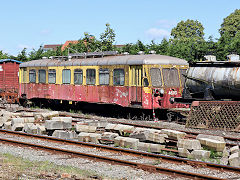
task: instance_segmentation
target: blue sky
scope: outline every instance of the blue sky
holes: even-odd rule
[[[219,37],[218,29],[225,18],[236,9],[240,7],[240,0],[203,0],[199,1],[193,0],[141,0],[93,0],[89,1],[85,0],[23,0],[1,0],[0,20],[0,49],[6,53],[16,55],[25,47],[29,50],[33,48],[37,49],[40,45],[49,44],[56,44],[63,43],[67,40],[77,40],[83,36],[84,32],[88,32],[98,38],[101,33],[104,32],[106,23],[110,23],[111,27],[115,30],[116,36],[116,44],[135,43],[138,39],[148,44],[153,39],[157,42],[161,42],[163,37],[169,38],[171,30],[176,24],[182,20],[192,19],[200,21],[205,28],[204,32],[206,38],[212,34],[215,39]]]

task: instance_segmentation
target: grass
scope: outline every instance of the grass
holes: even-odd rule
[[[102,177],[97,175],[92,171],[83,170],[70,166],[57,165],[53,163],[46,161],[31,161],[17,157],[14,156],[10,154],[0,154],[0,179],[54,179],[60,179],[63,174],[67,174],[69,176],[74,179],[78,178],[79,179],[93,179],[90,177],[93,177],[97,179],[102,179]]]

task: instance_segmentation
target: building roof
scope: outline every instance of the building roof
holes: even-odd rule
[[[57,47],[61,46],[63,44],[47,44],[42,47],[45,49],[52,49],[57,50]]]
[[[163,64],[184,65],[188,65],[187,61],[183,59],[173,57],[162,55],[150,54],[148,55],[124,55],[108,56],[96,58],[91,58],[73,59],[69,60],[57,59],[45,59],[29,61],[21,64],[20,67],[33,67],[38,66],[42,67],[53,66],[87,66],[108,65],[133,65],[154,64]]]
[[[17,60],[11,59],[0,59],[0,63],[7,62],[15,62],[21,64],[22,62]]]
[[[62,52],[66,47],[68,47],[70,43],[73,44],[77,44],[78,42],[78,40],[70,40],[66,41],[62,46],[61,48]]]

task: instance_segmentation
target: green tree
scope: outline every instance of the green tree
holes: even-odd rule
[[[0,59],[8,59],[9,57],[7,53],[4,53],[1,49],[0,52]]]
[[[192,20],[187,19],[189,20],[179,22],[176,27],[171,30],[171,36],[172,36],[174,40],[186,39],[203,40],[204,38],[204,28],[202,24],[199,21],[195,20],[196,21]]]
[[[110,51],[114,49],[113,44],[114,43],[116,34],[115,33],[113,29],[111,27],[110,29],[110,24],[108,23],[107,22],[105,32],[101,34],[100,33],[100,38],[102,51]]]
[[[30,60],[34,60],[41,59],[43,56],[43,48],[41,45],[38,50],[33,49],[30,53],[29,51],[29,58]]]
[[[26,51],[28,49],[24,48],[17,56],[17,60],[24,62],[29,60],[28,59]]]

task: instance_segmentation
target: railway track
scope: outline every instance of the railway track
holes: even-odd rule
[[[160,160],[170,163],[176,163],[180,166],[182,163],[197,167],[211,168],[211,169],[223,171],[227,171],[239,174],[236,176],[240,177],[240,168],[233,167],[210,163],[188,160],[187,159],[174,157],[156,154],[131,150],[102,145],[83,142],[67,140],[45,136],[29,134],[25,133],[5,130],[0,130],[0,133],[3,134],[18,136],[22,138],[25,137],[50,141],[56,143],[66,144],[76,146],[83,146],[97,149],[101,149],[101,151],[108,151],[120,154],[130,155],[135,157],[148,158],[155,160]],[[142,169],[148,171],[153,172],[164,173],[170,175],[192,178],[203,179],[222,179],[217,177],[201,174],[172,169],[161,167],[156,166],[149,164],[130,161],[118,159],[110,157],[96,155],[82,152],[65,149],[39,145],[39,143],[35,144],[30,143],[21,141],[22,142],[6,138],[0,138],[0,142],[9,143],[17,145],[21,145],[38,148],[46,150],[51,151],[83,157],[97,160],[120,164],[125,166],[129,166]]]

